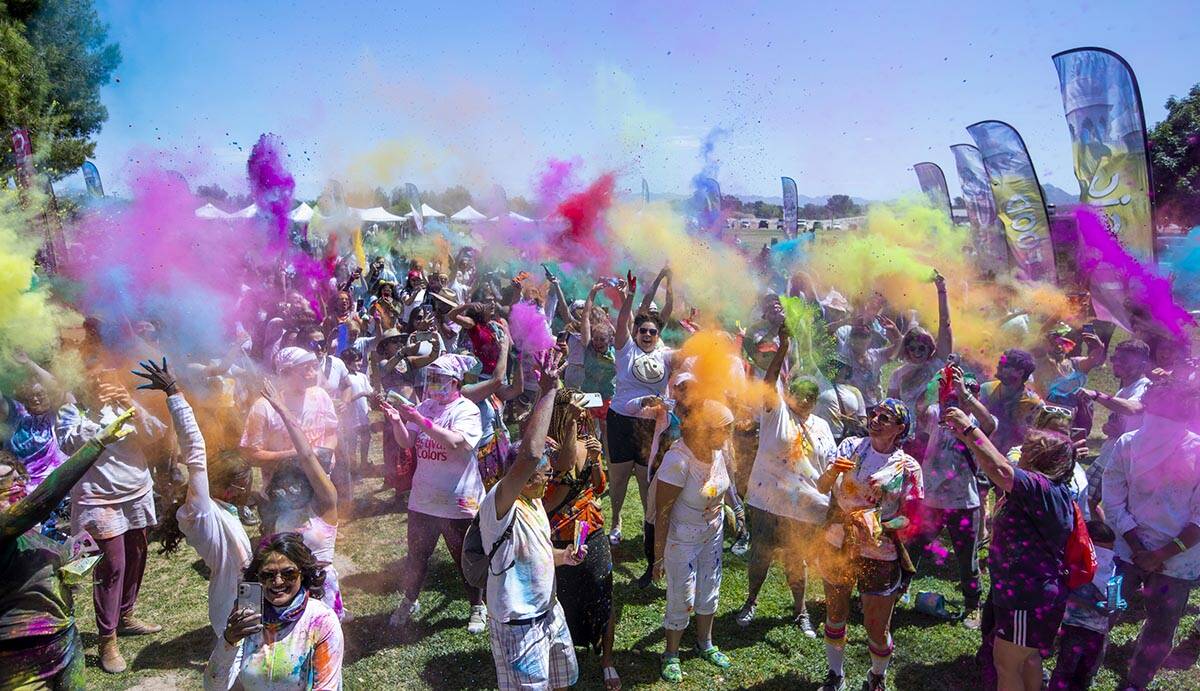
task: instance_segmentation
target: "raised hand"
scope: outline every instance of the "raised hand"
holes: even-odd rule
[[[178,387],[175,378],[169,371],[167,361],[164,355],[160,365],[153,360],[148,360],[138,363],[145,371],[132,370],[131,374],[144,379],[148,382],[138,386],[138,390],[161,390],[169,396],[178,393]]]
[[[121,440],[134,431],[128,425],[136,413],[135,408],[129,408],[123,412],[107,426],[99,432],[96,438],[99,443],[106,446]]]
[[[262,383],[261,395],[271,406],[277,410],[282,410],[285,406],[281,395],[274,384],[271,380],[264,379]]]

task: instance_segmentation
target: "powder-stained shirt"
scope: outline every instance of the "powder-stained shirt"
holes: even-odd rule
[[[935,403],[928,407],[925,414],[925,425],[930,435],[922,468],[925,493],[924,504],[932,508],[943,509],[972,509],[980,506],[980,499],[975,471],[976,465],[970,452],[954,435],[951,431],[940,423],[940,405]],[[978,420],[971,414],[971,424],[978,425]]]
[[[887,454],[876,451],[868,439],[852,437],[842,441],[835,456],[854,460],[857,464],[852,472],[841,473],[836,482],[832,494],[839,510],[847,514],[877,509],[880,524],[900,516],[905,502],[923,498],[923,482],[921,468],[911,456],[899,449]],[[885,561],[895,561],[898,557],[894,544],[885,537],[875,544],[865,539],[859,542],[859,552],[862,557]],[[836,523],[827,526],[826,541],[837,549],[841,547],[845,538],[845,525]]]
[[[703,462],[695,456],[684,441],[680,439],[674,442],[663,458],[662,463],[655,477],[655,483],[665,483],[681,489],[671,508],[668,541],[684,544],[706,544],[720,534],[723,524],[722,508],[724,496],[730,485],[730,481],[722,449],[715,452],[711,463]]]
[[[1024,432],[1031,424],[1036,413],[1042,404],[1041,398],[1029,387],[1024,387],[1014,395],[1006,395],[997,379],[982,384],[979,399],[996,419],[997,426],[990,439],[995,447],[1003,453],[1016,446],[1020,446],[1023,442]]]
[[[460,433],[466,442],[458,449],[448,448],[427,434],[422,427],[410,423],[408,427],[410,434],[415,434],[416,464],[409,503],[410,510],[431,516],[454,519],[473,518],[478,510],[484,491],[475,451],[482,437],[482,425],[479,407],[467,398],[460,396],[446,405],[428,398],[417,407],[418,411],[438,427]]]
[[[75,406],[64,406],[60,409],[49,411],[41,415],[31,414],[20,402],[7,397],[8,415],[6,422],[8,437],[3,446],[22,461],[29,475],[26,486],[31,491],[44,480],[46,476],[66,460],[67,454],[60,449],[55,432],[55,425],[64,413],[70,414]]]
[[[298,620],[278,627],[269,626],[231,646],[222,638],[218,639],[205,672],[204,686],[207,691],[286,691],[301,689],[316,691],[337,691],[342,688],[343,634],[339,620],[330,607],[311,596]]]
[[[819,417],[810,414],[805,421],[798,421],[779,396],[782,386],[777,384],[777,392],[771,403],[759,416],[759,442],[751,471],[746,501],[749,505],[772,514],[811,524],[822,524],[828,511],[829,496],[817,490],[816,481],[832,462],[837,449],[830,426]]]
[[[479,522],[481,539],[486,555],[511,525],[513,534],[500,544],[493,556],[489,568],[486,603],[490,617],[501,622],[537,617],[547,612],[555,603],[555,566],[549,521],[540,499],[517,498],[507,513],[498,518],[495,505],[498,484],[488,492],[480,506]]]
[[[1049,606],[1064,599],[1067,595],[1065,556],[1066,543],[1074,527],[1074,503],[1067,483],[1054,483],[1042,474],[1015,468],[1012,489],[1002,495],[995,508],[993,540],[988,560],[992,580],[991,596],[997,605],[1005,608],[1029,610]]]
[[[308,442],[315,448],[333,449],[337,447],[338,433],[338,419],[333,402],[326,390],[318,386],[307,388],[298,416],[300,427]],[[251,406],[239,446],[268,451],[294,451],[294,447],[281,417],[265,399],[260,397]]]

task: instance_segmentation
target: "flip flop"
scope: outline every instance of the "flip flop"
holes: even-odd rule
[[[701,658],[719,668],[724,669],[731,667],[731,660],[714,645],[706,650],[700,652]]]
[[[683,679],[679,656],[664,657],[662,659],[662,665],[660,675],[663,680],[672,683],[681,683]]]
[[[614,667],[609,666],[603,668],[603,675],[605,688],[609,691],[620,691],[621,687],[621,681],[619,675]]]

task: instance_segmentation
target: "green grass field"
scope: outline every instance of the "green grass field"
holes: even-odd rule
[[[344,626],[348,647],[343,682],[351,689],[463,689],[494,688],[495,677],[486,635],[472,636],[464,630],[469,609],[449,555],[439,546],[422,599],[423,612],[406,636],[387,628],[386,619],[398,600],[397,590],[404,551],[405,516],[382,511],[382,493],[378,510],[346,523],[338,546],[344,598],[356,619]],[[206,617],[206,585],[199,560],[186,545],[171,558],[152,555],[140,601],[139,614],[166,627],[156,636],[121,640],[131,671],[114,677],[97,670],[95,627],[89,593],[83,591],[76,600],[87,653],[89,689],[198,688],[212,640]],[[806,638],[790,625],[790,596],[780,570],[774,567],[760,600],[756,621],[743,630],[733,620],[746,595],[746,561],[726,552],[721,604],[715,627],[715,640],[732,658],[735,666],[722,673],[693,656],[694,636],[685,634],[683,654],[684,688],[813,689],[825,675],[822,640]],[[973,657],[980,635],[955,624],[939,623],[901,606],[894,617],[896,652],[889,676],[892,689],[978,689],[978,673]],[[637,500],[626,503],[627,540],[615,551],[615,601],[624,605],[617,633],[616,663],[627,688],[674,688],[658,680],[658,657],[662,650],[662,589],[640,590],[631,582],[642,570]],[[1132,622],[1117,626],[1097,688],[1112,689],[1133,644],[1139,624]],[[852,615],[847,656],[848,681],[857,687],[870,665],[860,618]],[[918,578],[912,588],[944,593],[952,606],[960,604],[950,563]],[[1158,689],[1200,689],[1200,672],[1190,663],[1160,675]],[[580,652],[580,689],[602,688],[598,657]],[[813,584],[808,599],[814,623],[825,616],[820,586]],[[1186,639],[1176,654],[1185,663],[1194,659],[1200,646]],[[1178,638],[1183,640],[1200,608],[1200,596],[1194,599]],[[371,477],[366,487],[378,489],[381,480]]]
[[[356,618],[343,626],[347,643],[343,682],[348,689],[494,689],[495,673],[486,635],[472,636],[465,631],[469,608],[453,563],[443,545],[438,546],[421,601],[423,612],[404,634],[386,627],[389,614],[399,600],[398,590],[405,549],[406,516],[385,509],[380,478],[367,478],[357,496],[370,502],[364,514],[344,523],[338,543],[338,564],[344,600]],[[185,545],[169,559],[152,553],[140,598],[139,614],[166,627],[159,635],[120,641],[131,670],[116,677],[98,671],[96,631],[89,590],[77,594],[77,613],[87,652],[88,689],[200,689],[200,678],[213,643],[207,620],[207,586],[199,558]],[[685,634],[682,652],[685,689],[815,689],[825,675],[822,639],[807,639],[790,624],[791,597],[779,567],[773,567],[760,598],[755,622],[743,630],[734,619],[746,596],[746,561],[726,551],[721,599],[713,639],[733,659],[733,668],[720,672],[694,656],[692,632]],[[659,681],[664,595],[662,589],[639,590],[632,582],[644,570],[641,547],[641,510],[633,487],[624,509],[625,542],[614,550],[615,601],[622,610],[616,634],[616,664],[626,688],[670,689],[679,687]],[[939,622],[899,605],[892,621],[896,650],[889,673],[889,689],[931,691],[981,688],[974,657],[981,635],[956,624]],[[1193,597],[1176,637],[1177,648],[1156,681],[1157,689],[1200,690],[1200,637],[1188,637],[1200,608],[1200,590]],[[1131,651],[1144,614],[1138,603],[1131,603],[1131,614],[1113,630],[1106,661],[1094,688],[1114,689]],[[960,607],[952,555],[942,567],[926,558],[911,591],[932,590],[944,594],[951,609]],[[870,665],[861,617],[852,613],[847,644],[847,689],[858,689]],[[580,651],[580,689],[603,689],[599,658]],[[824,607],[820,581],[810,580],[808,603],[814,625],[824,620]],[[1106,368],[1092,374],[1092,385],[1107,392],[1117,388]],[[1108,414],[1099,408],[1094,429],[1099,430]],[[378,436],[373,447],[374,463],[381,463]]]

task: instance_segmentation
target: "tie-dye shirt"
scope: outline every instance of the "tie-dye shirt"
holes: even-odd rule
[[[333,610],[316,598],[309,598],[304,611],[297,621],[277,627],[269,626],[231,647],[223,638],[217,641],[205,672],[204,685],[206,690],[280,691],[301,689],[317,691],[339,691],[342,686],[342,667],[344,644],[341,626]]]
[[[39,485],[47,475],[64,462],[68,456],[60,448],[55,432],[55,426],[63,409],[51,411],[40,415],[33,415],[20,403],[14,399],[6,398],[9,413],[6,422],[10,434],[3,446],[20,459],[29,474],[27,489],[31,491]]]

